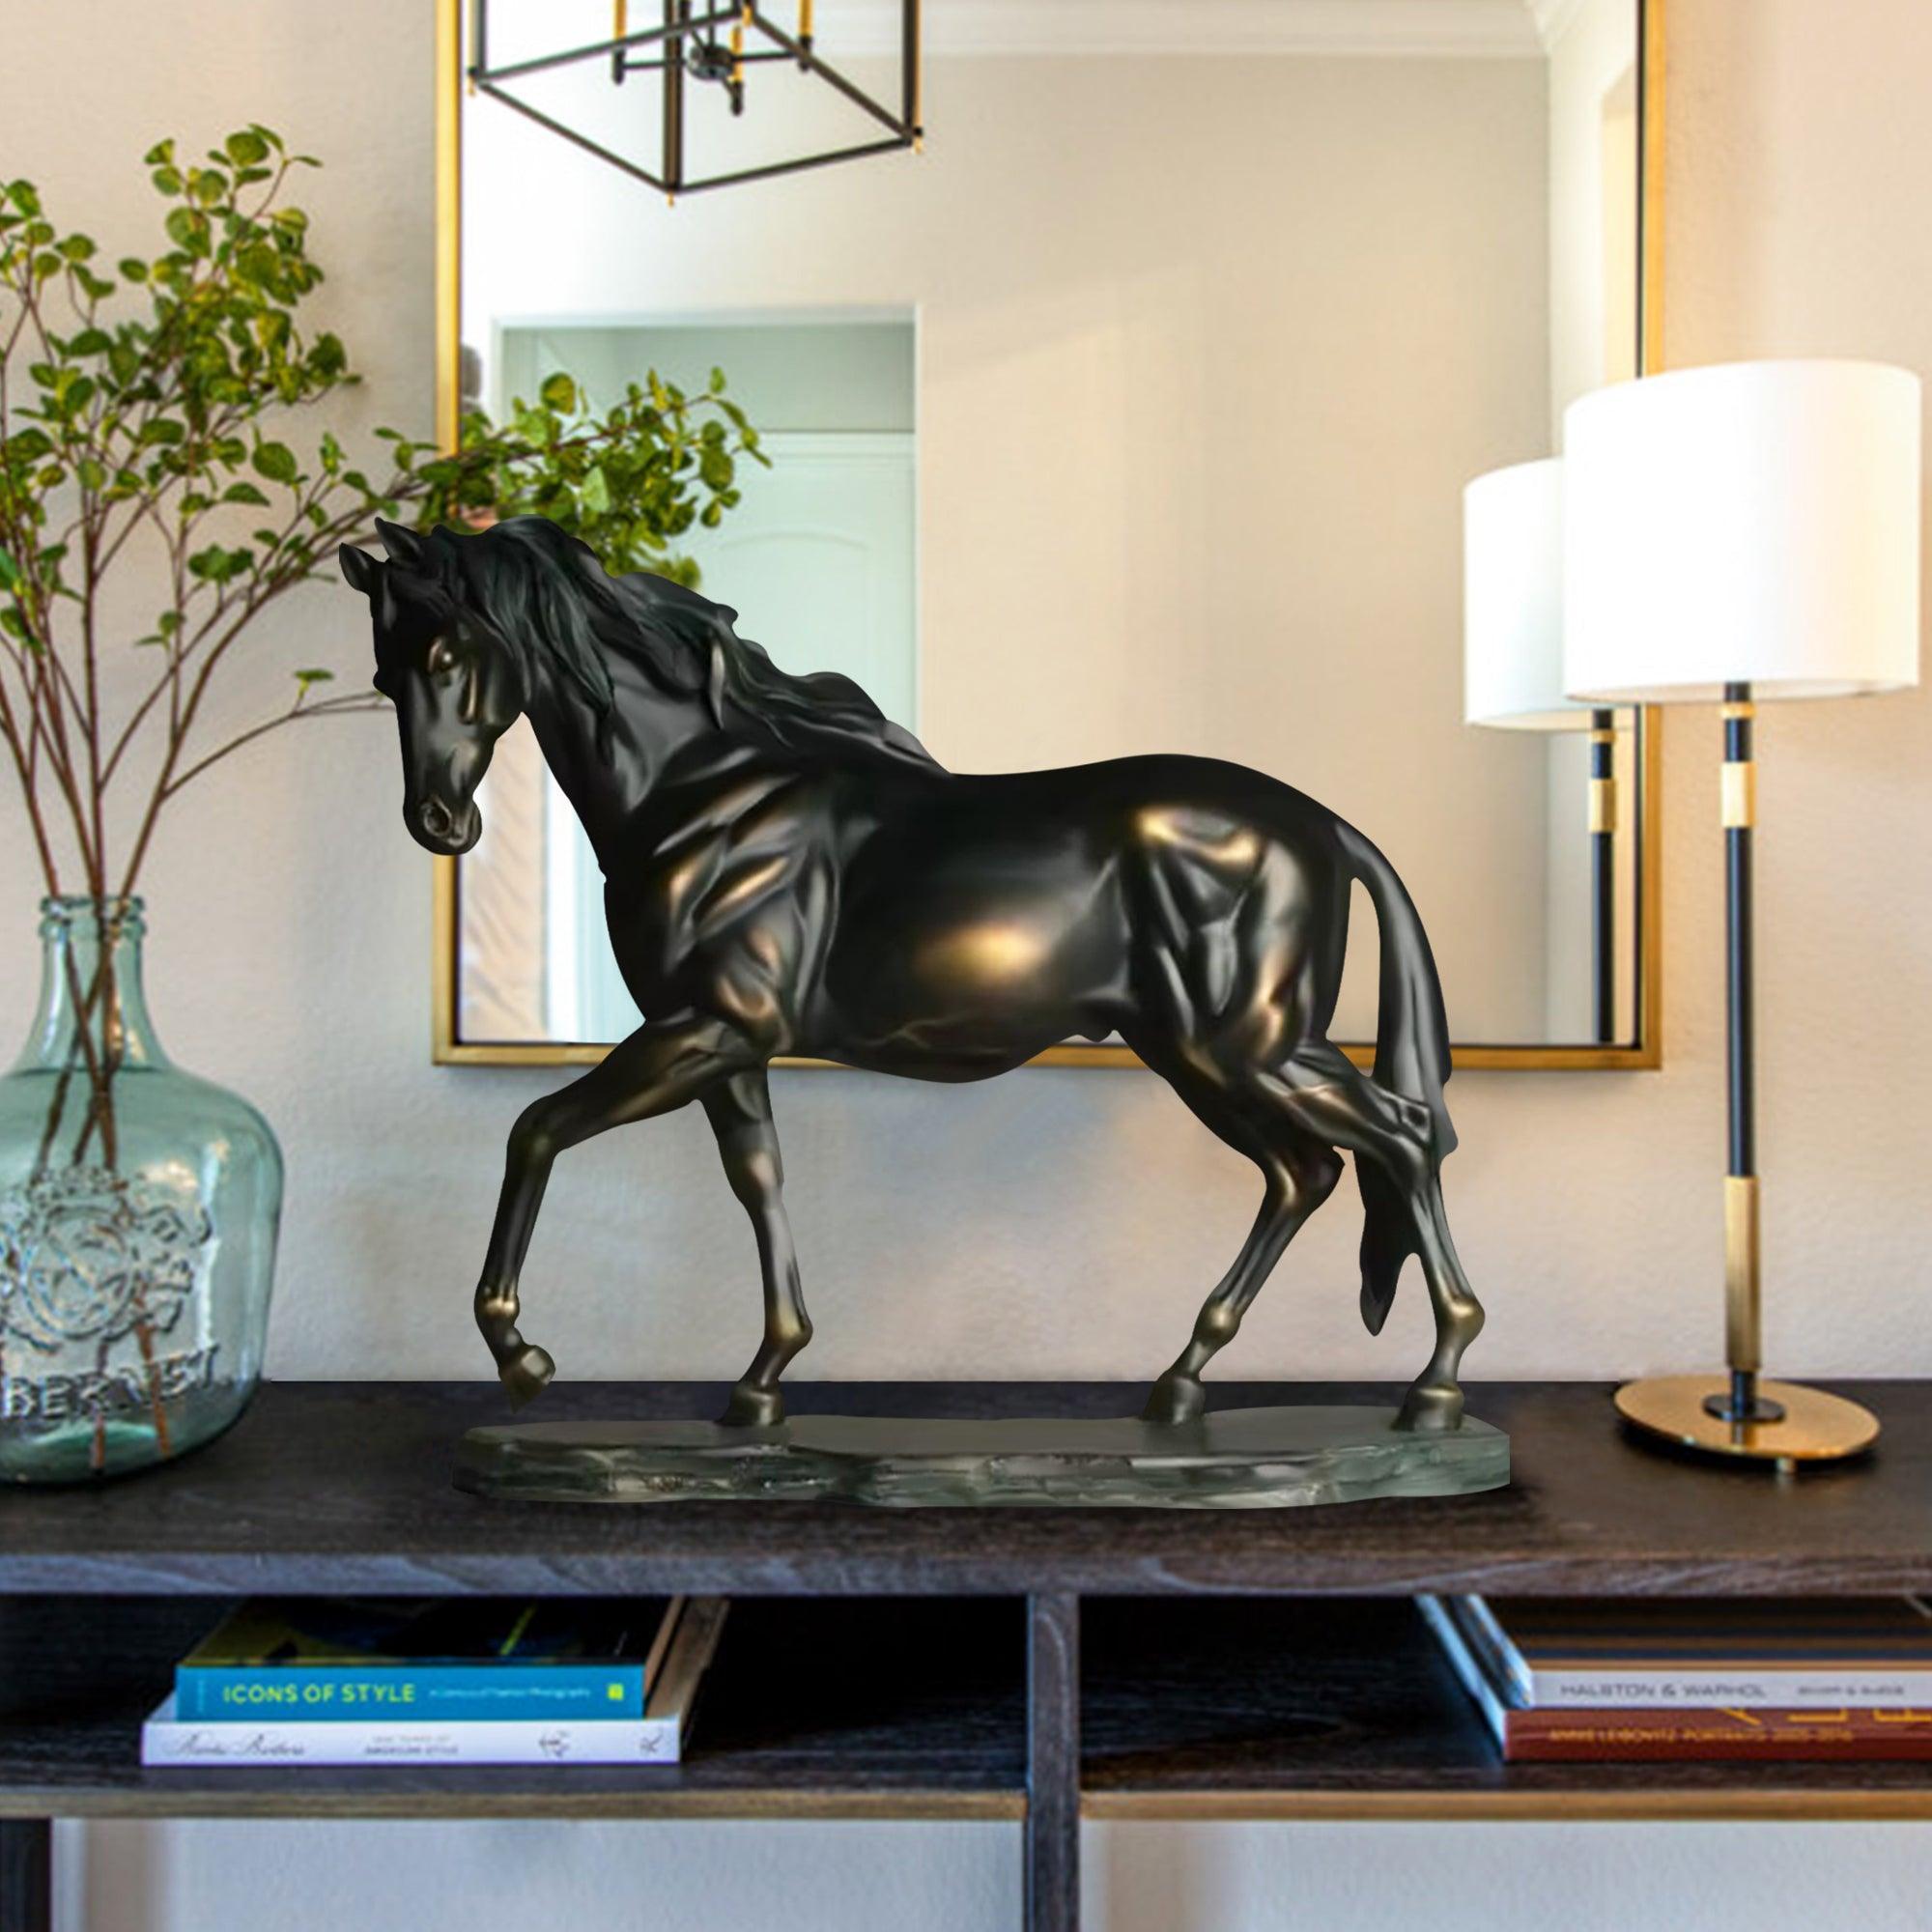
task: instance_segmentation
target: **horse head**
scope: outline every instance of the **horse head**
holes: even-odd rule
[[[371,600],[377,690],[391,700],[398,716],[405,783],[404,817],[415,841],[434,853],[455,856],[471,849],[481,833],[481,818],[473,798],[498,739],[526,707],[524,672],[514,651],[489,626],[458,605],[431,573],[421,537],[381,518],[376,526],[389,557],[386,562],[346,544],[338,554],[345,579]]]

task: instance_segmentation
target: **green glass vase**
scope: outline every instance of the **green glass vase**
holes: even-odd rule
[[[172,1065],[155,1037],[142,987],[143,907],[140,899],[54,898],[42,903],[43,977],[38,1011],[23,1054],[0,1083],[0,1480],[57,1484],[122,1474],[179,1456],[215,1436],[241,1414],[260,1378],[284,1176],[278,1144],[264,1118],[242,1098]]]

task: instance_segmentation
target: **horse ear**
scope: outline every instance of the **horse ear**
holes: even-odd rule
[[[378,517],[375,526],[391,561],[411,570],[419,570],[424,560],[423,544],[417,534],[395,523]]]
[[[338,551],[338,559],[345,579],[355,589],[372,598],[376,595],[384,566],[381,560],[353,545],[343,544]]]

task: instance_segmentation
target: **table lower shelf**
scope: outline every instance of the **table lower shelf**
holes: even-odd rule
[[[1083,1816],[1106,1819],[1236,1820],[1460,1819],[1579,1820],[1932,1818],[1932,1764],[1679,1763],[1506,1764],[1411,1605],[1391,1600],[1113,1599],[1084,1605]]]
[[[739,1599],[682,1766],[146,1771],[138,1763],[138,1724],[168,1685],[173,1662],[220,1613],[207,1599],[0,1599],[0,1816],[1018,1819],[1026,1814],[1023,1614],[1016,1599]],[[1503,1765],[1409,1605],[1385,1599],[1084,1599],[1082,1812],[1094,1819],[1647,1819],[1932,1818],[1932,1764]]]
[[[489,1817],[506,1816],[1021,1818],[1024,1814],[1022,1613],[1018,1600],[744,1600],[736,1602],[704,1687],[688,1756],[680,1766],[464,1766],[146,1769],[139,1764],[139,1724],[170,1685],[174,1662],[220,1617],[223,1605],[208,1600],[0,1600],[0,1815]]]

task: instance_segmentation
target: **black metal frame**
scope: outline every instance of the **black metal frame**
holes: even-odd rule
[[[470,61],[465,71],[471,87],[668,197],[781,176],[920,145],[923,135],[920,118],[921,0],[901,0],[901,106],[896,114],[818,55],[809,27],[793,37],[753,5],[712,5],[695,12],[699,0],[664,0],[662,24],[569,49],[492,67],[488,59],[489,0],[470,0]],[[684,164],[684,88],[691,49],[706,47],[714,64],[727,59],[731,70],[724,81],[735,115],[744,108],[743,65],[783,60],[823,80],[890,131],[884,137],[822,153],[694,180],[687,177]],[[663,75],[662,172],[655,173],[535,108],[501,85],[506,80],[593,60],[610,60],[612,80],[620,85],[631,71],[653,71]],[[717,36],[721,27],[762,35],[771,45],[747,51],[742,45],[721,50]],[[632,58],[639,48],[657,50],[655,58]]]

